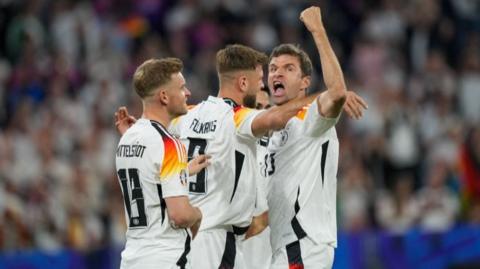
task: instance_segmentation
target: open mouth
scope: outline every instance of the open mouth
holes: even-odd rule
[[[282,96],[284,94],[285,90],[283,83],[282,83],[278,81],[277,81],[273,83],[273,95],[276,96]]]

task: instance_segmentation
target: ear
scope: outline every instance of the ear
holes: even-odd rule
[[[157,92],[155,97],[161,104],[166,105],[169,103],[169,98],[166,90],[164,89],[159,89]]]
[[[299,88],[303,89],[301,90],[309,88],[311,83],[311,76],[304,76],[302,79],[301,83],[301,87]]]
[[[246,92],[248,88],[248,80],[246,76],[247,75],[240,75],[237,80],[238,85],[240,89],[242,92]]]

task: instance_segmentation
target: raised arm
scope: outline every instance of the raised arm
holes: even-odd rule
[[[323,78],[327,88],[328,89],[317,98],[319,113],[323,116],[329,118],[336,118],[340,113],[346,98],[346,87],[343,74],[337,58],[331,46],[324,27],[321,16],[321,12],[319,7],[312,6],[306,9],[301,13],[300,18],[313,36],[320,58],[323,74]]]

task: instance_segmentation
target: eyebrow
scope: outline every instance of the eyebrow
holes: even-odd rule
[[[295,64],[291,63],[287,63],[287,64],[282,65],[287,68],[289,67],[293,67],[296,68]],[[269,67],[275,67],[279,68],[278,67],[277,65],[272,63],[272,64],[269,65]]]

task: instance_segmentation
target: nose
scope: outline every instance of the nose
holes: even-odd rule
[[[279,68],[273,72],[272,71],[272,75],[271,73],[272,77],[276,79],[277,78],[279,78],[283,77],[283,70],[282,72],[280,68]]]
[[[189,89],[187,88],[185,88],[185,95],[186,97],[190,97],[191,95],[191,93]]]

